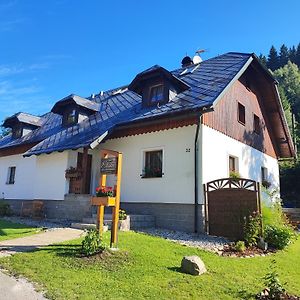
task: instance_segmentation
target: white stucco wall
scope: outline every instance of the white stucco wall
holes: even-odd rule
[[[123,153],[123,161],[121,195],[123,202],[143,202],[166,203],[193,203],[194,199],[194,141],[196,126],[189,126],[187,127],[173,129],[116,139],[110,140],[100,145],[101,148],[119,151]],[[143,166],[143,151],[154,149],[163,149],[163,172],[164,174],[162,178],[141,178]],[[100,162],[96,160],[97,167],[95,168],[96,180],[99,178],[97,168],[100,168]],[[191,152],[186,152],[188,148]]]
[[[0,198],[13,199],[19,199],[32,200],[34,196],[34,190],[35,184],[34,182],[36,166],[36,157],[25,158],[21,155],[11,155],[13,156],[1,157],[0,160]],[[13,166],[17,167],[16,168],[15,179],[15,184],[7,184],[8,168]]]
[[[35,199],[49,200],[63,200],[64,196],[67,192],[67,182],[65,178],[65,171],[67,168],[69,151],[65,151],[61,153],[55,152],[48,155],[47,154],[41,155],[37,157],[36,168],[35,191]]]
[[[229,176],[228,158],[230,155],[238,158],[238,170],[242,178],[247,178],[258,181],[261,181],[261,167],[266,167],[268,170],[268,179],[272,184],[274,188],[279,188],[279,168],[277,159],[263,153],[251,147],[229,137],[207,126],[203,125],[202,124],[201,133],[203,141],[202,148],[202,179],[204,183],[220,178],[224,178]]]

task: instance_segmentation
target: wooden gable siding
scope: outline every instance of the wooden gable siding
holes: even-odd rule
[[[262,104],[263,100],[258,94],[258,92],[254,92],[248,87],[246,87],[247,83],[246,78],[242,77],[240,80],[236,81],[220,101],[216,105],[213,112],[210,112],[203,115],[202,123],[231,137],[239,141],[271,156],[275,158],[277,157],[276,148],[275,150],[272,135],[264,107]],[[241,124],[238,120],[238,102],[245,106],[245,125]],[[254,133],[254,113],[260,118],[261,126],[261,134]]]

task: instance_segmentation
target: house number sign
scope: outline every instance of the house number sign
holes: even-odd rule
[[[117,172],[117,165],[118,161],[117,157],[110,157],[108,158],[103,158],[101,159],[101,163],[100,170],[101,174],[116,174]]]

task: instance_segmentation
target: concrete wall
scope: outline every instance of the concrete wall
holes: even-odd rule
[[[23,158],[23,155],[11,155],[13,156],[1,157],[0,160],[0,198],[19,199],[34,199],[35,188],[36,168],[36,157]],[[15,179],[15,184],[7,184],[8,168],[13,166],[17,167],[16,168]]]
[[[177,203],[192,204],[194,200],[194,142],[196,126],[185,127],[161,131],[134,136],[110,140],[99,146],[103,148],[119,151],[123,153],[123,161],[121,195],[121,202],[128,202],[173,203]],[[141,178],[143,167],[143,159],[144,151],[157,149],[163,149],[163,172],[164,174],[162,178]],[[95,171],[96,179],[94,176],[94,181],[98,181],[99,177],[99,173]]]
[[[203,155],[202,158],[202,179],[204,183],[220,178],[224,178],[229,176],[229,171],[228,158],[230,155],[236,157],[238,160],[238,170],[242,178],[247,178],[258,181],[261,181],[261,167],[266,167],[268,170],[268,179],[272,184],[272,188],[279,188],[279,168],[277,159],[263,153],[251,147],[231,138],[207,126],[203,125],[201,129],[201,133],[203,141],[202,150]]]
[[[65,178],[65,170],[67,169],[69,150],[61,153],[55,152],[49,155],[41,155],[37,157],[36,168],[35,181],[34,185],[35,189],[34,199],[51,200],[63,200],[65,195],[68,191],[67,182]]]

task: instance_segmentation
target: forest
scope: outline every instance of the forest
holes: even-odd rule
[[[271,46],[268,55],[260,54],[259,58],[262,64],[271,71],[273,75],[277,80],[279,84],[279,91],[288,124],[295,144],[297,149],[300,149],[300,43],[296,46],[287,47],[284,43],[278,50],[273,46]],[[283,161],[280,163],[281,181],[281,193],[285,206],[291,207],[294,206],[300,207],[300,161],[299,158],[291,161]]]

